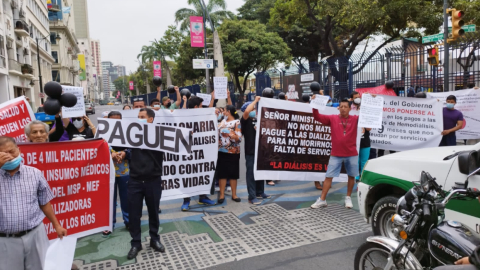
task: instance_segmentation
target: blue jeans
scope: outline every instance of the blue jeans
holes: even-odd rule
[[[327,178],[331,178],[338,177],[340,174],[342,168],[342,164],[344,164],[347,172],[347,175],[351,177],[355,177],[359,175],[359,167],[358,163],[359,159],[358,156],[342,157],[330,156],[330,157],[327,170],[326,175]]]
[[[254,164],[255,156],[253,155],[245,155],[246,165],[246,178],[248,193],[248,198],[249,200],[253,200],[257,195],[261,195],[264,193],[264,189],[265,181],[261,180],[262,181],[255,181],[254,174]]]
[[[370,155],[370,147],[365,147],[367,148],[361,148],[359,154],[360,175],[362,174],[364,167],[366,163],[369,159]],[[359,176],[357,176],[357,181],[359,178]]]
[[[115,227],[116,219],[117,197],[117,192],[119,193],[120,197],[120,204],[123,218],[125,225],[128,225],[129,221],[128,200],[128,191],[127,193],[128,187],[128,182],[131,176],[127,175],[125,176],[115,177],[114,197],[113,210],[113,228]]]

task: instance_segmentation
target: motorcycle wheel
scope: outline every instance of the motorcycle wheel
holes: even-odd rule
[[[399,198],[395,196],[386,196],[377,201],[373,208],[372,215],[372,230],[375,235],[379,235],[393,239],[397,239],[397,236],[392,231],[397,227],[391,220],[392,216],[396,214],[396,209],[397,203]]]
[[[381,245],[375,243],[367,242],[358,248],[356,254],[355,253],[354,268],[356,270],[383,270],[387,263],[388,257],[391,251]]]

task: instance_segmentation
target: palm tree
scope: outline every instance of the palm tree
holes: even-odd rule
[[[137,56],[138,59],[143,63],[150,62],[155,60],[159,60],[162,62],[162,66],[166,69],[167,80],[166,85],[171,85],[172,84],[171,75],[170,69],[165,57],[165,55],[163,51],[161,43],[156,40],[155,40],[153,41],[152,41],[150,46],[145,46],[147,45],[142,46],[141,52]]]
[[[176,11],[175,16],[175,21],[177,24],[180,23],[180,31],[188,31],[190,27],[190,16],[203,16],[203,10],[199,0],[188,0],[188,4],[193,6],[193,9],[187,8],[183,8]],[[226,10],[226,4],[225,0],[209,0],[206,8],[208,12],[213,23],[214,27],[218,26],[223,20],[228,19],[232,19],[236,16],[231,12]],[[211,25],[206,24],[207,28]]]

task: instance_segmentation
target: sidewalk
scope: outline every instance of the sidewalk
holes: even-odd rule
[[[201,206],[196,203],[197,197],[192,198],[191,210],[187,212],[179,211],[183,200],[176,200],[161,203],[162,213],[160,217],[161,224],[160,233],[162,243],[166,246],[166,253],[162,254],[149,249],[148,224],[145,206],[142,224],[143,249],[135,260],[128,261],[126,257],[130,247],[130,235],[123,225],[120,212],[117,213],[117,227],[112,235],[107,239],[98,234],[79,239],[75,255],[75,264],[84,270],[135,269],[201,269],[279,251],[286,250],[311,244],[370,231],[370,227],[359,214],[356,194],[351,195],[355,210],[344,209],[343,200],[346,189],[346,183],[335,183],[328,197],[329,206],[325,209],[310,209],[309,206],[320,196],[320,191],[316,190],[312,182],[300,182],[282,181],[274,187],[266,187],[267,193],[273,195],[271,199],[264,200],[262,205],[254,206],[248,203],[246,186],[239,186],[238,196],[242,198],[242,203],[233,202],[228,192],[224,204],[210,207]],[[216,200],[216,195],[211,198]]]

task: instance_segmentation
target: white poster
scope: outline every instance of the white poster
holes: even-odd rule
[[[198,195],[209,194],[214,177],[218,154],[218,143],[217,120],[214,108],[205,108],[201,109],[175,110],[173,112],[169,110],[164,110],[156,111],[156,116],[154,122],[157,124],[172,125],[178,127],[187,128],[193,130],[193,134],[192,155],[182,155],[165,154],[165,158],[163,164],[163,173],[162,180],[163,184],[162,201],[177,199]],[[135,121],[138,116],[138,110],[121,111],[124,119]]]
[[[71,269],[74,258],[75,248],[76,248],[77,238],[71,236],[67,236],[62,239],[57,238],[49,243],[51,243],[46,253],[44,270],[60,270]]]
[[[126,119],[121,120],[101,118],[98,122],[95,138],[102,138],[111,146],[131,148],[137,148],[179,154],[191,154],[192,142],[191,129],[146,123],[141,123],[137,121],[133,122]],[[138,119],[138,111],[137,116]]]
[[[330,97],[328,96],[319,95],[315,95],[315,99],[312,99],[310,102],[310,107],[321,111],[325,110],[326,106],[330,99]]]
[[[436,98],[440,100],[442,104],[446,104],[446,99],[449,95],[453,95],[457,98],[457,103],[455,107],[457,110],[461,111],[464,117],[464,128],[456,132],[456,139],[480,139],[480,89],[466,89],[466,90],[462,90],[451,92],[431,93],[427,93],[427,97],[432,98]]]
[[[433,147],[438,147],[442,137],[441,133],[443,129],[442,103],[434,99],[427,99],[403,97],[383,96],[384,100],[383,117],[382,127],[379,129],[372,129],[370,133],[371,145],[372,148],[398,151],[402,151]]]
[[[209,106],[211,101],[211,98],[212,96],[208,94],[198,93],[197,92],[197,96],[203,99],[203,101],[202,105],[207,106]],[[216,92],[215,93],[216,95]]]
[[[362,97],[359,119],[359,124],[358,122],[359,127],[376,128],[381,128],[383,119],[383,112],[384,98],[381,96],[376,96],[375,98],[368,94],[364,94]]]
[[[228,78],[226,77],[214,77],[214,84],[215,98],[218,99],[227,99],[228,80]]]
[[[262,98],[259,103],[258,117],[256,139],[256,145],[254,175],[256,180],[282,180],[305,181],[321,181],[325,176],[331,152],[331,133],[330,126],[326,126],[314,120],[311,107],[307,103],[289,102],[279,100]],[[338,108],[327,107],[321,113],[325,115],[339,115]],[[342,171],[341,176],[333,181],[347,181],[346,171]],[[357,132],[357,149],[360,141],[361,134]],[[356,111],[352,111],[350,115],[359,115]]]
[[[286,94],[288,100],[295,100],[299,99],[299,94],[297,90],[296,92],[295,85],[288,85],[288,92]]]
[[[77,98],[77,104],[73,107],[69,108],[65,107],[62,107],[62,117],[64,118],[81,117],[85,115],[86,114],[83,87],[74,87],[62,85],[63,91],[63,93],[70,93],[74,94]]]

